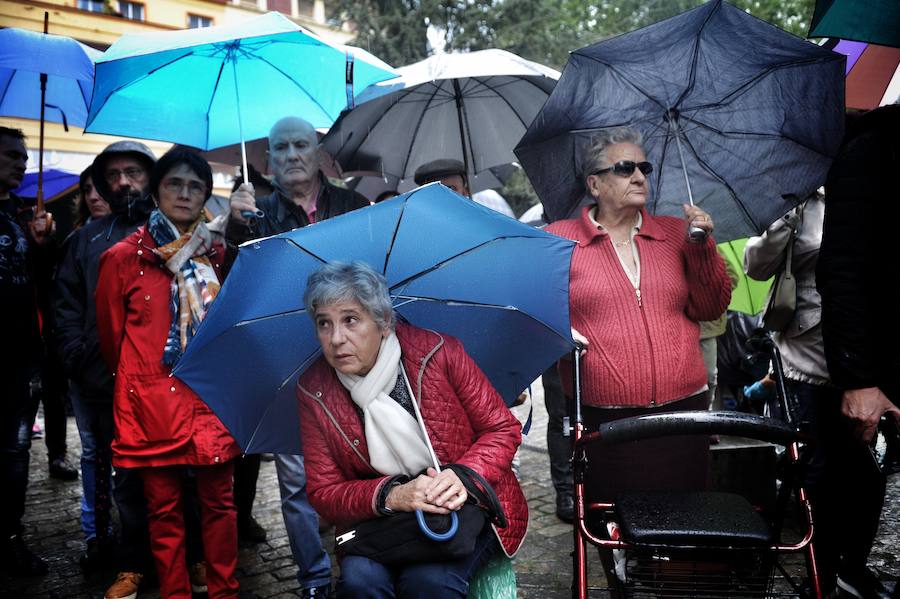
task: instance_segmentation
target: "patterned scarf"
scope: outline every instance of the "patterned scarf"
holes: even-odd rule
[[[202,218],[193,223],[187,232],[180,235],[176,227],[163,213],[156,209],[151,213],[148,223],[148,230],[158,247],[152,251],[163,260],[167,269],[173,274],[170,305],[171,325],[164,347],[162,363],[171,367],[177,362],[186,346],[193,337],[209,306],[215,298],[220,288],[217,276],[207,255],[213,246],[213,237],[222,227],[218,217],[208,227]]]

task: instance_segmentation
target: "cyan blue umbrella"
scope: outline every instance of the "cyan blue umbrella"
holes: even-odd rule
[[[433,184],[372,206],[293,231],[243,245],[231,273],[174,372],[214,410],[245,452],[297,453],[300,448],[298,414],[295,387],[297,378],[321,353],[312,322],[301,303],[307,277],[324,262],[362,260],[386,275],[397,313],[412,324],[456,336],[509,404],[548,366],[572,348],[568,306],[569,266],[573,243],[515,221]]]
[[[167,32],[123,35],[97,61],[94,91],[86,131],[168,141],[207,150],[265,136],[277,120],[285,116],[300,116],[318,128],[330,126],[353,97],[367,85],[396,76],[391,68],[366,53],[352,51],[329,43],[275,11],[237,24]]]

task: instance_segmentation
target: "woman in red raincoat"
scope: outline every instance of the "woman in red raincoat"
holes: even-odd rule
[[[185,533],[181,498],[183,481],[188,465],[195,475],[202,519],[209,597],[237,597],[239,587],[234,574],[237,560],[236,516],[232,490],[233,460],[240,450],[215,414],[186,386],[170,373],[218,291],[224,248],[216,239],[217,221],[207,224],[201,210],[213,187],[210,165],[195,153],[173,149],[159,160],[150,181],[157,204],[146,225],[108,250],[101,258],[98,286],[96,291],[97,321],[101,349],[116,377],[114,396],[115,437],[112,445],[114,466],[140,469],[148,506],[151,543],[163,597],[191,598],[191,588],[185,561]]]

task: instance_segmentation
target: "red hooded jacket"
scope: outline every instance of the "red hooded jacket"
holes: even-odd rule
[[[115,426],[115,436],[112,444],[114,465],[122,467],[143,467],[181,464],[208,465],[222,463],[237,456],[240,452],[234,440],[214,413],[162,363],[163,349],[171,323],[170,301],[172,275],[153,251],[157,244],[142,226],[101,255],[99,277],[95,297],[100,348],[115,378],[113,405]],[[214,247],[209,257],[219,276],[225,249],[220,245]]]
[[[525,536],[528,520],[527,502],[511,468],[511,461],[521,441],[521,426],[483,373],[469,356],[458,339],[399,323],[396,330],[402,351],[402,362],[419,405],[428,435],[440,463],[464,463],[483,476],[496,491],[508,520],[508,527],[495,530],[507,555],[512,556],[519,548]],[[362,420],[350,396],[324,358],[320,358],[299,380],[297,393],[301,412],[301,430],[310,503],[323,518],[337,525],[337,534],[354,523],[380,516],[374,505],[381,487],[389,478],[376,471],[370,464]]]

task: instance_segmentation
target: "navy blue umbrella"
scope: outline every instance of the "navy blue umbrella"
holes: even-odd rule
[[[716,240],[722,242],[759,234],[822,183],[843,136],[844,57],[785,32],[725,2],[716,0],[671,18],[573,52],[559,82],[515,150],[551,221],[572,216],[585,195],[580,165],[587,142],[599,131],[628,124],[642,133],[648,159],[654,166],[647,209],[652,213],[683,216],[682,204],[692,201],[711,214],[716,223]]]
[[[363,260],[386,276],[397,314],[410,323],[459,337],[466,349],[509,404],[539,373],[572,348],[568,306],[569,264],[574,243],[530,227],[459,196],[437,183],[369,207],[281,235],[245,243],[229,276],[174,372],[215,411],[245,452],[297,453],[300,449],[298,413],[295,387],[298,376],[321,354],[312,321],[301,302],[308,275],[325,262]]]

